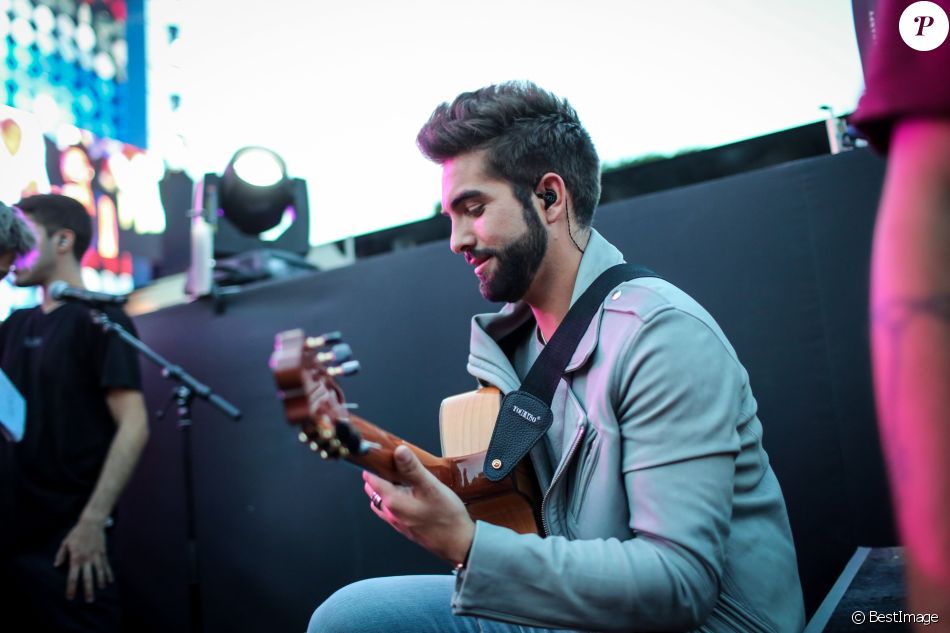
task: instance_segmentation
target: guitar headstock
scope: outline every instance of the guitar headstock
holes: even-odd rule
[[[361,438],[348,422],[348,413],[350,406],[346,404],[344,393],[335,379],[340,376],[352,375],[360,369],[359,361],[352,359],[351,347],[343,342],[339,331],[308,338],[301,328],[278,333],[275,338],[275,347],[269,361],[278,389],[278,396],[283,402],[288,423],[300,427],[299,439],[326,459],[343,458],[363,452]]]

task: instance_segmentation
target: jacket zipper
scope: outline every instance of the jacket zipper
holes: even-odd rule
[[[554,487],[567,467],[577,449],[578,446],[585,433],[585,428],[582,424],[578,429],[566,456],[561,462],[561,467],[555,474],[547,490],[542,498],[541,511],[542,528],[545,536],[549,536],[550,534],[546,516],[546,503],[549,496]]]

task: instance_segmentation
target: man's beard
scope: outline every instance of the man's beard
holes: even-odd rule
[[[514,302],[523,298],[531,284],[544,257],[547,247],[547,234],[535,210],[531,207],[523,208],[523,216],[527,225],[527,229],[524,235],[506,246],[500,251],[477,251],[476,255],[488,254],[496,259],[495,273],[487,279],[480,282],[480,292],[488,300],[494,302]]]

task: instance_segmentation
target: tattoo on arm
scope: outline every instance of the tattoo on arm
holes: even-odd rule
[[[950,293],[922,297],[903,297],[893,298],[875,305],[871,312],[872,327],[884,331],[889,354],[890,363],[883,371],[883,391],[885,411],[881,411],[883,428],[887,434],[887,441],[894,444],[891,456],[893,475],[896,479],[902,480],[906,479],[906,461],[909,457],[901,442],[901,435],[895,431],[899,425],[898,414],[898,401],[901,391],[900,381],[902,365],[906,351],[902,346],[903,338],[909,326],[921,318],[929,318],[941,321],[950,328]]]
[[[872,311],[872,322],[883,327],[896,339],[913,319],[919,316],[932,316],[950,322],[950,293],[922,298],[895,298],[878,304]]]

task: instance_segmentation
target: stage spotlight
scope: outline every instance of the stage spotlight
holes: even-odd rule
[[[276,185],[286,179],[286,167],[281,158],[270,150],[256,147],[249,147],[239,151],[232,160],[233,170],[237,177],[247,183],[259,187],[267,187]]]
[[[192,265],[189,272],[188,292],[194,296],[212,293],[209,256],[213,253],[214,263],[213,282],[216,287],[240,285],[269,278],[286,276],[314,269],[304,258],[309,249],[309,211],[306,181],[289,177],[284,159],[272,151],[261,147],[245,147],[236,152],[221,175],[207,173],[195,193],[196,211],[192,228]]]
[[[225,217],[245,234],[256,236],[280,224],[284,214],[293,201],[293,182],[288,178],[285,162],[275,153],[262,147],[245,147],[236,152],[224,171],[220,185],[220,204]]]

